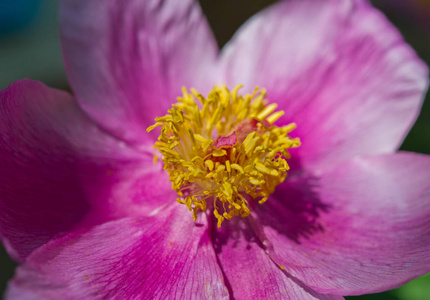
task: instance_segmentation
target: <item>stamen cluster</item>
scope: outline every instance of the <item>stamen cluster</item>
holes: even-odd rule
[[[212,210],[220,228],[223,221],[239,215],[245,217],[250,214],[249,205],[251,200],[263,204],[274,191],[277,185],[285,180],[289,166],[286,160],[291,157],[287,149],[300,146],[300,141],[296,138],[292,139],[288,135],[295,127],[294,123],[279,128],[272,124],[284,114],[282,110],[275,112],[277,104],[269,104],[265,97],[265,90],[255,89],[252,94],[238,95],[239,85],[230,92],[225,86],[221,87],[215,86],[206,99],[193,88],[190,93],[183,87],[183,96],[178,98],[178,103],[173,104],[167,115],[155,119],[156,123],[146,130],[150,131],[156,127],[161,126],[161,133],[155,146],[161,154],[165,169],[169,174],[173,189],[178,193],[177,201],[186,205],[193,214],[194,221],[199,210]]]

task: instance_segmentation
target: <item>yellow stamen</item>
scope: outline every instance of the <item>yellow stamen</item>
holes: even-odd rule
[[[252,93],[242,96],[238,93],[241,86],[237,86],[230,92],[225,86],[221,87],[215,86],[206,99],[193,88],[190,93],[183,87],[183,96],[178,98],[178,103],[174,104],[167,115],[155,119],[156,123],[148,128],[148,132],[161,125],[161,133],[154,147],[158,149],[174,190],[178,193],[178,203],[186,205],[193,215],[193,219],[196,220],[198,211],[206,211],[209,207],[217,221],[217,227],[221,226],[222,222],[236,216],[246,217],[250,214],[249,201],[255,201],[262,205],[279,184],[285,180],[289,167],[287,161],[290,156],[288,149],[300,146],[300,139],[287,136],[296,127],[294,123],[279,127],[272,124],[285,113],[281,111],[276,111],[277,104],[268,104],[265,90],[257,88]]]

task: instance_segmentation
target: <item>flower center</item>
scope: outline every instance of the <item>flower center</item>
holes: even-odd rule
[[[223,221],[239,215],[245,217],[249,215],[251,202],[256,201],[260,204],[264,203],[274,191],[277,185],[285,180],[289,166],[286,160],[291,157],[287,149],[301,146],[298,138],[291,139],[288,135],[295,127],[294,123],[279,128],[273,123],[283,115],[284,111],[276,111],[277,104],[269,104],[265,96],[265,90],[255,89],[253,93],[242,96],[238,94],[239,86],[230,91],[225,87],[215,87],[206,98],[192,88],[190,93],[183,87],[183,96],[178,98],[178,102],[172,106],[167,115],[155,119],[156,123],[148,128],[148,132],[161,125],[161,133],[155,146],[161,154],[165,169],[168,173],[173,188],[178,194],[177,202],[186,205],[192,213],[195,221],[198,211],[212,210],[220,228]]]

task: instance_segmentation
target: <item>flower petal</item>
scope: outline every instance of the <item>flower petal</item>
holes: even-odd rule
[[[99,129],[78,106],[75,100],[67,93],[49,88],[38,82],[25,80],[15,83],[0,93],[0,236],[10,255],[17,260],[21,260],[33,250],[56,236],[67,232],[80,224],[92,224],[141,212],[148,213],[165,202],[165,198],[159,201],[150,201],[154,196],[167,194],[168,182],[161,181],[165,176],[153,162],[150,154],[138,153]],[[160,179],[160,183],[155,183],[156,179]],[[140,194],[144,192],[145,198]]]
[[[313,179],[288,182],[276,192],[275,197],[259,208],[259,214],[262,227],[260,237],[267,241],[269,255],[289,273],[318,292],[346,295],[372,293],[394,288],[412,279],[430,271],[430,156],[408,153],[399,153],[357,159],[343,163]]]
[[[127,1],[117,0],[63,0],[60,11],[62,44],[66,70],[74,92],[83,109],[103,127],[115,136],[128,142],[138,145],[147,137],[146,127],[153,124],[155,117],[162,116],[181,93],[181,86],[194,87],[206,92],[214,83],[211,78],[216,73],[212,65],[218,53],[217,46],[197,1],[191,0],[173,1],[152,0],[148,1],[134,0]]]
[[[26,264],[18,268],[15,278],[10,282],[7,297],[13,299],[30,294],[46,299],[58,299],[66,295],[71,299],[228,299],[228,292],[223,282],[222,273],[217,264],[215,255],[208,232],[206,217],[195,224],[184,206],[175,205],[150,218],[128,218],[104,224],[94,228],[87,232],[72,234],[41,247],[30,256]]]
[[[344,299],[340,296],[324,295],[317,293],[280,269],[267,255],[252,230],[248,219],[234,218],[223,223],[221,229],[217,229],[215,235],[214,245],[220,264],[225,275],[227,284],[230,286],[230,294],[233,299],[325,299]]]
[[[256,85],[267,88],[269,100],[279,103],[286,115],[279,120],[281,124],[295,122],[299,125],[293,133],[302,139],[302,146],[291,151],[293,158],[298,158],[295,163],[305,168],[320,168],[351,158],[357,155],[389,153],[398,148],[418,115],[428,83],[428,73],[426,67],[383,15],[364,1],[323,0],[318,2],[307,0],[282,1],[252,18],[238,33],[222,53],[226,81],[229,85],[242,84],[252,90]]]

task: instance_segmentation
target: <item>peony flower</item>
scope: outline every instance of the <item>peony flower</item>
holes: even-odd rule
[[[393,288],[430,271],[430,156],[396,151],[418,114],[428,84],[426,67],[382,14],[362,0],[282,1],[254,16],[220,52],[196,0],[153,0],[63,0],[61,10],[61,34],[65,64],[74,96],[30,80],[18,81],[1,93],[0,124],[0,238],[11,257],[21,263],[8,287],[7,299],[340,299],[344,295],[371,293]]]

